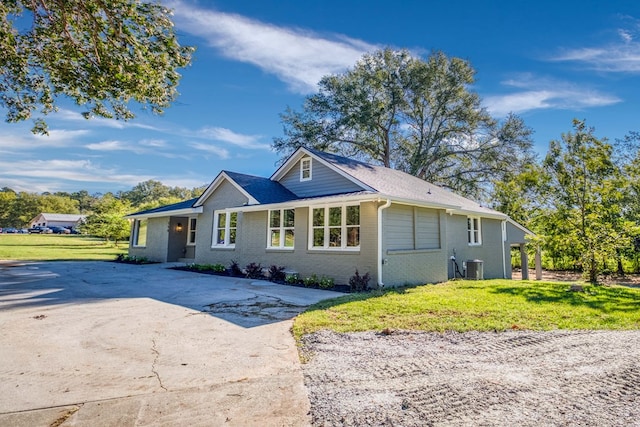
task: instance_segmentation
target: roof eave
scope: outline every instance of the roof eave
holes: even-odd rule
[[[136,219],[155,218],[162,217],[181,216],[199,214],[203,212],[203,207],[201,206],[199,207],[185,208],[173,210],[169,210],[160,212],[154,212],[146,213],[144,212],[127,215],[123,218],[128,219]]]

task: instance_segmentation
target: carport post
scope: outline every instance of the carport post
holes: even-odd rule
[[[541,255],[541,251],[539,245],[536,249],[535,258],[535,268],[536,280],[542,280],[542,274]]]
[[[526,244],[520,244],[521,263],[522,275],[522,280],[527,280],[529,279],[528,268],[528,257],[526,249]]]

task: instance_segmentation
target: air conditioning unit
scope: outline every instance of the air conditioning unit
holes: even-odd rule
[[[483,260],[470,260],[466,261],[466,279],[477,280],[483,280]]]

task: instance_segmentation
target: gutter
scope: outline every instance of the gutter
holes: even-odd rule
[[[378,233],[377,238],[378,242],[378,249],[377,253],[378,257],[377,264],[377,276],[378,286],[382,288],[384,284],[382,280],[383,269],[382,236],[382,211],[390,207],[391,203],[391,199],[387,199],[385,204],[378,207],[377,212],[377,217]]]

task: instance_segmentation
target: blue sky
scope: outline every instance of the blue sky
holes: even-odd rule
[[[299,110],[305,95],[312,93],[320,77],[347,69],[364,53],[385,47],[406,48],[425,58],[432,49],[469,60],[477,72],[474,90],[482,97],[484,106],[498,119],[513,110],[534,130],[536,149],[543,156],[550,141],[571,130],[572,118],[586,119],[600,137],[621,138],[631,130],[640,131],[640,1],[567,1],[440,1],[318,0],[300,1],[250,0],[193,2],[188,0],[165,2],[175,10],[174,21],[182,43],[198,47],[191,66],[182,70],[179,99],[160,117],[145,111],[134,111],[138,117],[129,123],[99,119],[86,120],[79,115],[82,109],[62,100],[60,111],[48,117],[50,137],[31,135],[31,123],[15,124],[0,123],[0,186],[20,191],[78,191],[101,192],[127,190],[143,180],[154,179],[172,186],[192,187],[208,183],[223,169],[269,177],[279,157],[269,149],[272,139],[283,134],[279,115],[289,106]]]

